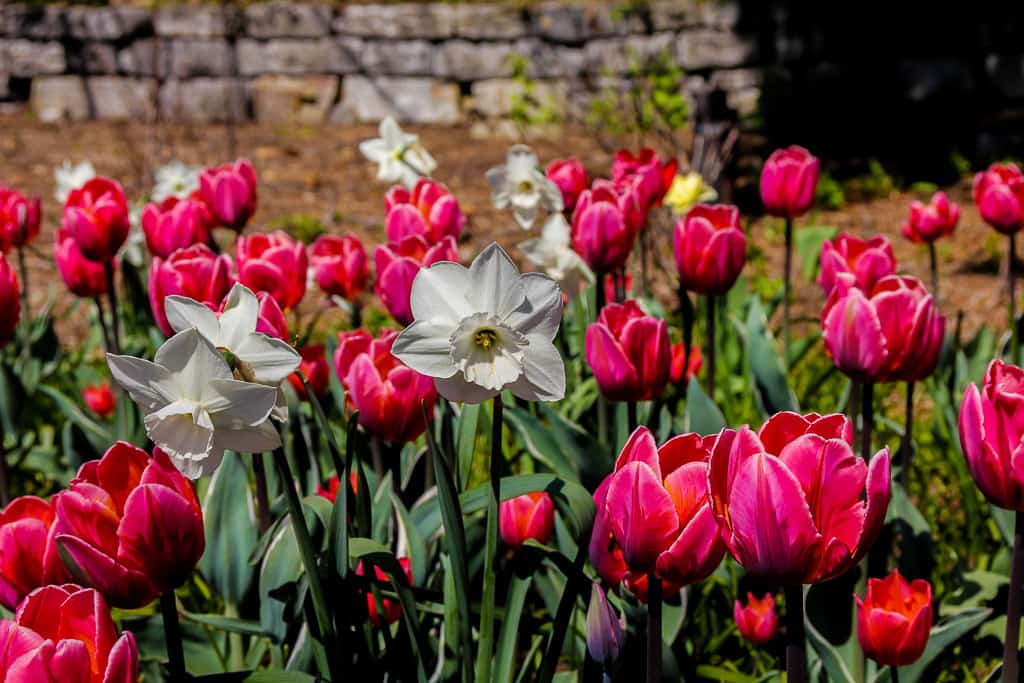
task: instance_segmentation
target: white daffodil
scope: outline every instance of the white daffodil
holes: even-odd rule
[[[511,147],[508,153],[506,164],[489,169],[486,173],[486,178],[492,189],[492,197],[495,207],[500,209],[511,207],[516,221],[525,230],[529,231],[541,206],[550,212],[561,212],[564,206],[561,192],[557,185],[546,177],[539,167],[539,162],[535,153],[525,145],[518,144]]]
[[[695,204],[713,201],[719,196],[714,188],[706,184],[704,179],[698,172],[692,171],[688,173],[676,175],[664,199],[664,204],[668,205],[674,212],[681,215],[687,213]]]
[[[159,167],[155,172],[155,182],[151,197],[152,202],[160,203],[172,196],[181,199],[186,199],[195,191],[199,189],[199,176],[201,169],[176,160]]]
[[[570,227],[562,213],[555,213],[548,218],[542,230],[541,237],[521,242],[518,247],[532,264],[557,282],[570,298],[574,298],[579,294],[582,283],[594,283],[594,274],[579,254],[571,248],[571,240]]]
[[[282,445],[277,431],[267,420],[275,404],[277,392],[273,387],[233,379],[230,367],[214,346],[195,328],[176,334],[158,349],[154,362],[129,356],[108,354],[108,363],[113,377],[142,409],[147,433],[156,445],[164,450],[182,473],[193,479],[212,472],[219,463],[226,449],[242,452],[260,452],[272,450]]]
[[[418,135],[403,132],[392,117],[387,117],[381,121],[379,128],[380,137],[360,142],[359,149],[369,161],[378,164],[377,181],[391,183],[400,182],[411,190],[421,176],[429,176],[437,166],[435,160],[419,142]]]
[[[410,298],[413,323],[399,334],[393,345],[392,353],[415,371],[434,377],[439,393],[450,400],[479,404],[507,388],[518,397],[528,400],[556,401],[565,396],[565,370],[562,358],[552,342],[560,324],[563,306],[559,287],[551,278],[539,273],[520,274],[509,257],[495,242],[473,260],[469,268],[450,262],[440,262],[421,270],[413,281]]]
[[[54,175],[56,184],[55,197],[59,203],[64,204],[71,191],[80,187],[89,180],[96,176],[96,172],[91,162],[85,161],[78,164],[73,164],[66,159],[61,165],[55,169]]]

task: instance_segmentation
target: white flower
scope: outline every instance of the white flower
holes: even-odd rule
[[[561,192],[557,185],[546,177],[539,167],[539,162],[535,153],[525,145],[517,144],[510,148],[505,165],[492,168],[486,172],[486,178],[492,189],[492,197],[495,207],[501,209],[511,206],[515,220],[524,230],[530,230],[540,206],[551,212],[561,212],[564,206]]]
[[[421,270],[414,279],[409,302],[415,322],[398,334],[391,352],[415,371],[434,377],[438,392],[449,400],[478,403],[496,395],[505,387],[522,399],[552,401],[563,399],[565,391],[565,370],[562,358],[552,342],[558,330],[563,308],[559,287],[553,280],[539,273],[520,274],[509,257],[495,242],[476,257],[468,269],[456,263],[440,262]]]
[[[194,328],[173,336],[158,349],[154,362],[129,356],[108,354],[108,363],[113,377],[142,409],[147,433],[156,445],[163,449],[182,473],[193,479],[212,472],[219,463],[226,449],[242,452],[265,452],[281,446],[281,440],[276,430],[267,420],[276,400],[277,392],[273,387],[232,379],[231,369],[213,345]]]
[[[91,162],[85,161],[78,164],[73,164],[66,159],[62,165],[56,168],[54,174],[56,184],[55,197],[61,204],[65,203],[70,192],[80,187],[89,180],[96,176],[96,172]]]
[[[436,162],[420,144],[416,135],[403,132],[392,117],[388,117],[381,121],[379,128],[380,137],[360,142],[359,149],[369,161],[378,164],[377,181],[390,183],[399,182],[411,189],[421,176],[429,176],[437,166]]]
[[[199,174],[201,169],[176,160],[163,165],[155,171],[155,182],[151,197],[152,202],[160,203],[171,196],[181,199],[186,199],[195,191],[199,189]]]
[[[547,220],[542,230],[541,237],[522,242],[518,246],[530,262],[558,283],[563,291],[571,298],[575,298],[579,293],[582,283],[594,283],[594,274],[579,254],[571,248],[570,227],[562,213],[553,213]]]

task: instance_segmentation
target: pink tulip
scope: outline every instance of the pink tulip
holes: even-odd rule
[[[166,260],[154,256],[150,267],[149,284],[149,296],[151,308],[157,325],[166,336],[174,333],[167,320],[164,310],[164,299],[171,294],[189,297],[207,305],[212,310],[216,310],[234,283],[231,259],[225,255],[216,255],[205,245],[194,245],[176,251]]]
[[[857,607],[857,635],[864,655],[881,665],[894,667],[911,665],[923,655],[929,638],[933,616],[931,584],[920,578],[908,583],[895,568],[885,579],[868,578],[865,600],[854,595]]]
[[[853,275],[845,273],[839,275],[822,314],[822,333],[826,349],[836,367],[852,379],[863,382],[921,381],[933,373],[937,365],[945,334],[945,318],[936,309],[932,297],[917,278],[892,275],[882,278],[869,293],[856,286]]]
[[[317,284],[324,293],[352,301],[366,288],[369,277],[369,268],[366,250],[357,236],[348,232],[345,236],[321,235],[313,243],[310,250],[310,260]]]
[[[66,230],[61,229],[57,231],[54,247],[54,256],[58,272],[70,291],[77,296],[85,298],[96,298],[106,293],[107,289],[104,264],[85,259],[77,243]]]
[[[302,299],[306,293],[308,260],[305,246],[301,241],[293,240],[282,230],[271,233],[258,233],[237,238],[236,255],[240,282],[255,292],[267,292],[275,299],[282,310],[287,311],[295,307]]]
[[[596,181],[593,189],[584,191],[577,200],[572,220],[572,239],[573,247],[596,273],[603,274],[622,268],[632,250],[638,232],[644,220],[644,213],[639,204],[639,196],[636,192],[618,189],[609,181]]]
[[[420,178],[410,194],[402,187],[393,188],[386,196],[387,215],[386,222],[386,234],[389,242],[399,242],[409,235],[421,235],[431,244],[437,243],[445,237],[450,236],[458,240],[466,221],[458,202],[445,185],[427,178]]]
[[[396,243],[389,243],[385,246],[378,246],[375,251],[376,283],[376,293],[393,318],[402,325],[409,325],[412,321],[409,299],[413,280],[421,268],[442,261],[458,262],[459,258],[455,240],[449,236],[431,246],[423,236],[411,235]]]
[[[672,183],[678,167],[678,160],[672,159],[664,163],[652,148],[644,148],[635,156],[628,150],[621,149],[616,153],[612,169],[612,177],[615,182],[628,181],[633,183],[640,193],[641,204],[645,209],[659,206]]]
[[[745,606],[737,599],[734,603],[734,619],[741,635],[755,645],[764,645],[770,642],[774,637],[777,629],[778,619],[773,595],[769,593],[760,599],[756,598],[753,593],[747,592],[747,605]]]
[[[209,225],[213,221],[205,204],[193,199],[178,200],[175,196],[171,196],[159,205],[152,203],[146,205],[141,214],[141,223],[147,246],[152,255],[167,259],[175,250],[198,244],[205,244],[210,240]]]
[[[513,550],[518,550],[526,540],[532,539],[541,544],[548,544],[554,531],[554,505],[548,493],[544,492],[534,492],[503,501],[499,507],[499,530],[503,542]]]
[[[69,193],[64,209],[63,227],[76,242],[82,253],[89,260],[104,263],[112,260],[126,240],[130,227],[128,204],[122,186],[115,181],[102,177],[95,177]]]
[[[1005,234],[1016,233],[1024,224],[1024,175],[1014,163],[992,164],[985,172],[980,172],[975,176],[973,186],[973,199],[983,219],[996,230]]]
[[[685,217],[676,222],[674,234],[674,250],[681,286],[691,291],[708,296],[716,296],[724,294],[731,288],[742,271],[746,257],[746,240],[740,224],[738,208],[730,205],[697,205],[689,211]]]
[[[1024,408],[1024,369],[995,360],[988,366],[981,388],[972,382],[966,389],[959,411],[959,433],[963,452],[974,480],[985,497],[994,505],[1016,511],[1024,511],[1024,457]]]
[[[601,392],[610,400],[629,401],[653,400],[661,395],[670,377],[671,354],[666,321],[644,314],[635,301],[628,300],[622,304],[608,304],[602,309],[596,322],[588,326],[585,339],[585,354]]]
[[[960,207],[950,201],[944,192],[936,192],[928,205],[918,201],[911,202],[909,219],[903,224],[901,231],[904,237],[912,242],[920,244],[934,242],[944,236],[952,234],[960,218],[961,212]]]
[[[636,583],[651,573],[667,583],[666,594],[677,591],[679,587],[702,581],[717,568],[725,551],[707,495],[708,458],[718,436],[703,437],[696,434],[686,434],[672,438],[659,448],[647,427],[641,427],[633,432],[617,459],[613,473],[605,479],[594,494],[597,511],[589,549],[592,563],[605,580],[613,584],[623,579],[644,600],[646,596],[646,580],[637,591]]]
[[[883,235],[876,235],[868,240],[864,240],[843,231],[831,241],[825,241],[822,245],[820,257],[820,270],[819,283],[822,287],[826,296],[833,290],[838,273],[851,273],[856,279],[856,285],[865,291],[870,291],[881,278],[895,273],[896,263],[889,239]]]
[[[804,214],[812,205],[820,173],[820,162],[809,151],[799,146],[791,146],[773,152],[765,163],[760,180],[760,193],[765,209],[769,214],[792,219]]]
[[[838,576],[858,562],[878,536],[883,525],[890,496],[890,461],[887,447],[875,455],[868,465],[854,453],[848,440],[851,431],[844,416],[807,416],[803,421],[805,432],[800,435],[801,421],[789,412],[773,416],[756,434],[745,426],[735,433],[724,429],[716,442],[710,459],[709,486],[712,506],[727,547],[733,558],[754,576],[786,585],[822,582]]]
[[[205,545],[203,517],[191,483],[174,466],[163,452],[156,448],[152,458],[142,450],[119,440],[99,459],[83,464],[68,489],[54,495],[56,540],[75,578],[100,591],[110,604],[117,607],[134,608],[144,606],[160,595],[182,585],[198,563]]]
[[[575,157],[555,160],[548,164],[546,171],[546,177],[558,186],[562,194],[564,207],[568,212],[573,209],[581,193],[586,189],[588,182],[587,174],[581,162]]]
[[[390,351],[397,333],[393,330],[383,329],[376,339],[363,329],[339,333],[339,344],[334,357],[335,369],[346,392],[346,401],[351,409],[359,411],[358,422],[367,432],[387,442],[403,444],[418,438],[426,428],[421,409],[421,402],[425,402],[427,414],[431,416],[437,397],[437,392],[432,378],[420,374],[402,364]]]
[[[14,618],[0,621],[0,679],[8,683],[136,683],[139,679],[137,643],[131,632],[125,631],[118,637],[108,606],[98,591],[71,584],[45,586],[31,593],[19,607]]]
[[[39,234],[41,221],[41,209],[39,197],[30,200],[16,190],[0,185],[0,251],[6,252],[12,249],[19,249],[31,243]]]
[[[20,290],[19,280],[13,268],[4,255],[0,252],[0,347],[14,338],[21,315]]]
[[[15,609],[24,597],[36,588],[53,583],[62,583],[70,580],[71,576],[61,561],[55,541],[54,523],[55,515],[53,506],[43,499],[33,496],[23,496],[12,500],[0,515],[0,604],[11,610]]]
[[[199,176],[200,187],[199,194],[208,207],[213,217],[218,224],[238,232],[244,228],[257,209],[257,183],[255,173],[251,164],[245,159],[233,163],[206,169]]]

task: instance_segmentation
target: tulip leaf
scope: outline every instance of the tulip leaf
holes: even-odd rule
[[[253,496],[250,489],[245,465],[239,455],[233,452],[226,452],[221,463],[212,476],[203,501],[206,547],[200,562],[200,568],[203,574],[227,603],[239,605],[244,601],[253,580],[254,570],[247,561],[258,542],[256,519]]]
[[[223,631],[253,636],[264,636],[265,634],[260,622],[217,614],[200,614],[187,611],[182,612],[186,620]]]
[[[290,524],[283,524],[271,540],[261,566],[259,578],[260,620],[264,630],[275,642],[281,642],[287,633],[286,610],[287,604],[271,595],[284,585],[297,581],[301,575],[302,569],[298,546]]]
[[[500,683],[512,683],[513,667],[520,628],[520,620],[526,599],[532,580],[534,567],[530,567],[528,571],[517,571],[514,575],[506,592],[505,611],[495,655],[494,679]]]
[[[931,629],[927,646],[924,653],[914,664],[900,668],[899,679],[901,683],[917,683],[922,680],[930,664],[935,660],[951,645],[984,622],[991,615],[992,609],[978,608],[963,611],[942,620]],[[875,677],[874,683],[887,683],[891,680],[890,671],[887,667]]]
[[[748,364],[753,382],[754,394],[759,407],[764,415],[768,416],[781,411],[800,411],[796,399],[787,382],[787,377],[784,365],[776,349],[774,340],[767,328],[767,320],[759,299],[755,297],[751,302],[743,329]]]
[[[578,471],[574,463],[570,461],[553,434],[552,430],[545,427],[538,418],[532,415],[528,411],[509,405],[505,411],[505,422],[521,439],[529,452],[541,463],[547,468],[564,478],[578,479]]]
[[[713,401],[704,391],[695,377],[691,377],[687,388],[686,409],[686,431],[695,432],[702,435],[714,434],[720,432],[725,426],[725,419],[721,412]]]
[[[809,619],[805,619],[806,635],[808,641],[817,655],[830,680],[836,683],[856,683],[839,651],[817,630]]]
[[[457,455],[457,484],[461,486],[468,482],[470,475],[476,447],[476,439],[478,431],[478,425],[481,408],[481,404],[463,404],[458,415],[455,432],[455,451]]]
[[[409,512],[398,496],[392,495],[392,503],[396,513],[400,539],[404,539],[404,544],[410,562],[414,585],[422,585],[427,578],[428,568],[427,564],[429,557],[426,543],[420,531],[411,521]],[[399,542],[399,548],[403,545]]]
[[[77,404],[60,391],[48,385],[39,386],[40,391],[50,397],[62,411],[67,419],[81,429],[98,453],[102,453],[109,445],[112,440],[109,430],[104,427],[94,420],[87,416]]]
[[[315,683],[317,678],[308,674],[296,671],[259,671],[253,673],[244,679],[244,683]]]

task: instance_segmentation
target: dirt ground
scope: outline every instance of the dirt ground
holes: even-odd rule
[[[96,122],[43,125],[25,114],[0,114],[0,183],[43,198],[44,228],[31,263],[33,280],[53,282],[52,242],[62,209],[54,198],[53,169],[64,160],[91,160],[99,173],[120,180],[131,199],[149,188],[152,169],[174,158],[197,166],[220,163],[230,159],[230,138],[224,125],[163,124],[158,130],[149,124]],[[332,232],[355,231],[370,247],[383,241],[384,187],[375,181],[373,166],[364,160],[357,148],[358,141],[377,136],[374,125],[308,127],[246,124],[236,129],[236,154],[252,159],[259,179],[259,208],[252,229],[263,229],[288,216],[303,215],[320,220]],[[952,324],[958,310],[964,311],[964,333],[971,334],[983,321],[1005,327],[1005,293],[999,273],[999,255],[1005,253],[1005,242],[982,222],[971,202],[969,179],[946,190],[964,210],[959,228],[938,247],[942,306]],[[439,162],[435,176],[454,190],[468,218],[466,238],[461,246],[463,258],[471,258],[483,243],[496,240],[509,248],[526,237],[507,212],[493,209],[484,175],[487,169],[502,162],[510,141],[476,137],[468,127],[412,129]],[[799,223],[834,226],[865,237],[881,231],[892,239],[901,271],[928,280],[928,251],[903,239],[898,232],[913,198],[927,198],[909,193],[895,193],[890,197],[849,204],[840,211],[815,211]],[[608,174],[612,156],[584,132],[568,130],[556,138],[529,140],[543,162],[567,155],[579,156],[592,174]],[[749,222],[748,237],[765,253],[768,273],[782,273],[782,242],[779,230],[767,228],[764,217]],[[824,298],[816,283],[799,284],[795,297],[795,315],[817,318]],[[35,286],[32,293],[36,310],[46,295],[44,287]],[[656,290],[667,299],[673,297],[667,280]],[[671,257],[663,246],[659,253],[670,268]],[[66,332],[75,337],[73,321]]]

